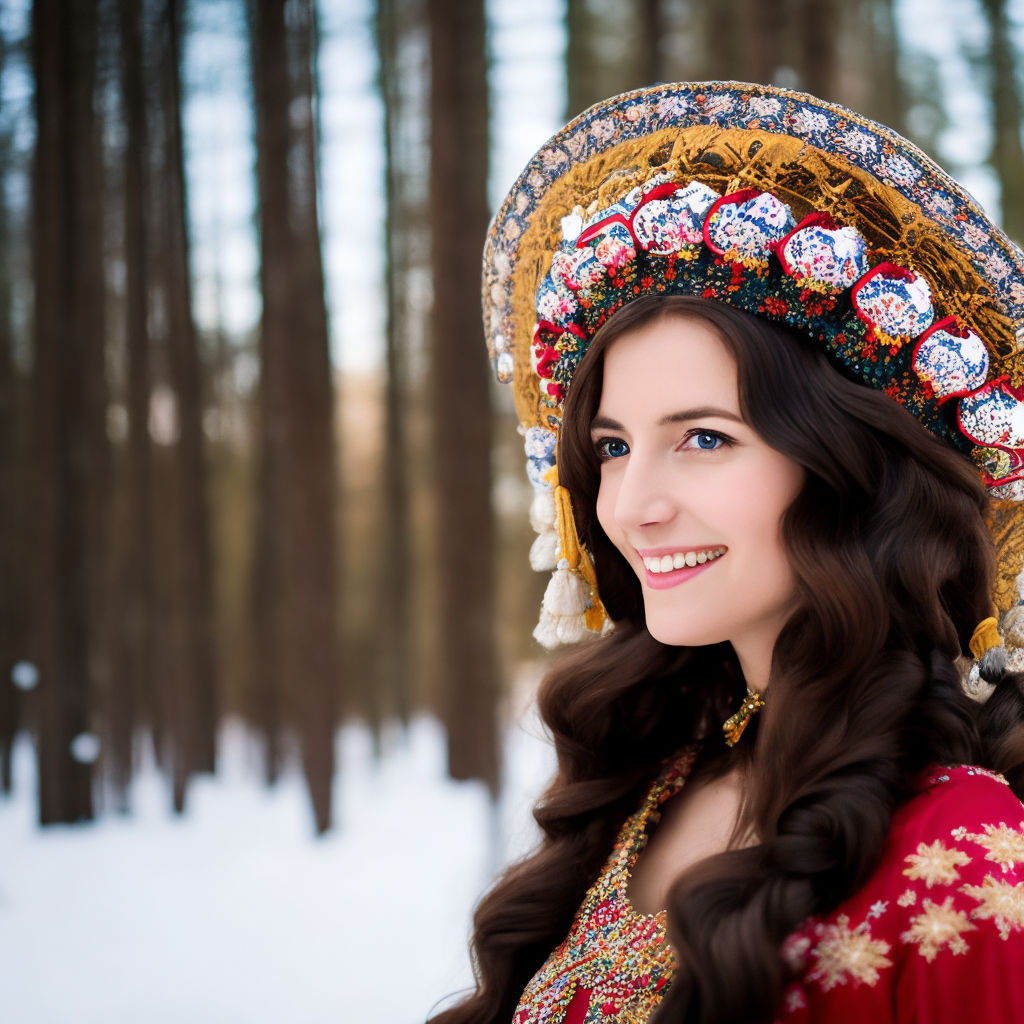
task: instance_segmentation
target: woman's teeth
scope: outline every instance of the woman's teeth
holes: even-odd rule
[[[652,573],[663,573],[687,567],[692,567],[720,557],[726,550],[725,546],[711,549],[693,550],[656,557],[645,557],[643,561],[646,569]]]

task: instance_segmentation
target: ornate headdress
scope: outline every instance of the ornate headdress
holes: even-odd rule
[[[617,96],[584,112],[542,147],[516,181],[492,223],[485,250],[483,292],[485,328],[497,377],[513,386],[535,497],[530,517],[539,535],[530,554],[535,569],[554,570],[535,637],[549,647],[602,629],[605,619],[590,559],[578,541],[567,491],[558,485],[555,452],[563,397],[594,333],[615,311],[641,293],[702,295],[793,327],[820,341],[848,373],[902,403],[930,431],[974,460],[992,496],[991,528],[997,549],[998,575],[994,598],[1002,634],[1013,647],[1024,648],[1024,429],[1024,253],[990,222],[969,195],[926,155],[895,132],[841,107],[804,94],[764,86],[715,82],[665,85]],[[998,642],[994,619],[976,633],[975,654]]]

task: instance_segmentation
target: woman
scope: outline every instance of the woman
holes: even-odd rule
[[[494,222],[485,262],[485,311],[499,376],[514,383],[536,497],[534,562],[555,568],[536,635],[543,643],[605,633],[554,667],[539,698],[558,751],[559,773],[535,812],[546,836],[536,855],[509,870],[478,908],[474,938],[477,990],[435,1022],[752,1021],[986,1021],[1024,1017],[1024,808],[999,771],[1024,784],[1024,704],[1017,667],[1020,626],[1024,420],[1018,350],[1024,335],[1024,258],[931,161],[886,129],[810,97],[762,87],[723,83],[667,86],[616,98],[582,115],[542,150],[520,178]]]

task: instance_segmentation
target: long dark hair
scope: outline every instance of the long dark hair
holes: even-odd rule
[[[808,915],[827,913],[865,882],[880,860],[893,811],[912,794],[915,777],[930,763],[977,763],[1015,774],[1024,760],[1024,732],[1020,680],[1004,673],[988,706],[975,705],[962,691],[958,663],[978,622],[989,614],[994,555],[985,522],[987,496],[970,461],[930,436],[908,412],[885,395],[843,377],[820,348],[794,331],[693,296],[648,296],[627,304],[597,332],[567,394],[558,453],[559,477],[571,494],[581,537],[593,553],[600,593],[617,626],[610,635],[565,657],[547,675],[539,695],[541,713],[555,740],[558,774],[534,811],[545,837],[537,853],[509,869],[477,908],[473,941],[477,988],[462,1003],[432,1019],[434,1024],[508,1024],[527,981],[568,931],[573,915],[608,854],[614,835],[665,757],[699,740],[703,772],[751,763],[737,833],[756,836],[758,844],[709,857],[680,875],[668,896],[669,935],[680,964],[656,1019],[663,1022],[771,1021],[788,977],[778,949]],[[797,583],[798,605],[774,646],[770,704],[727,758],[718,725],[737,705],[745,687],[730,645],[680,649],[660,644],[646,631],[639,580],[602,531],[595,514],[600,468],[589,433],[602,388],[603,353],[623,333],[668,316],[700,319],[714,328],[737,361],[742,415],[768,443],[806,469],[805,486],[782,518],[782,536]]]

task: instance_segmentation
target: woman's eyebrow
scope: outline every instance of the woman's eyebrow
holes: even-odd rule
[[[662,426],[687,421],[712,417],[722,418],[741,423],[746,422],[738,414],[722,408],[710,406],[704,406],[695,408],[682,410],[663,416],[658,422],[658,426]],[[621,430],[625,428],[620,423],[606,416],[598,415],[592,421],[591,430]]]
[[[740,423],[744,422],[741,416],[731,411],[719,407],[703,406],[695,408],[684,410],[664,416],[658,422],[659,426],[691,420],[712,417],[724,418]]]

